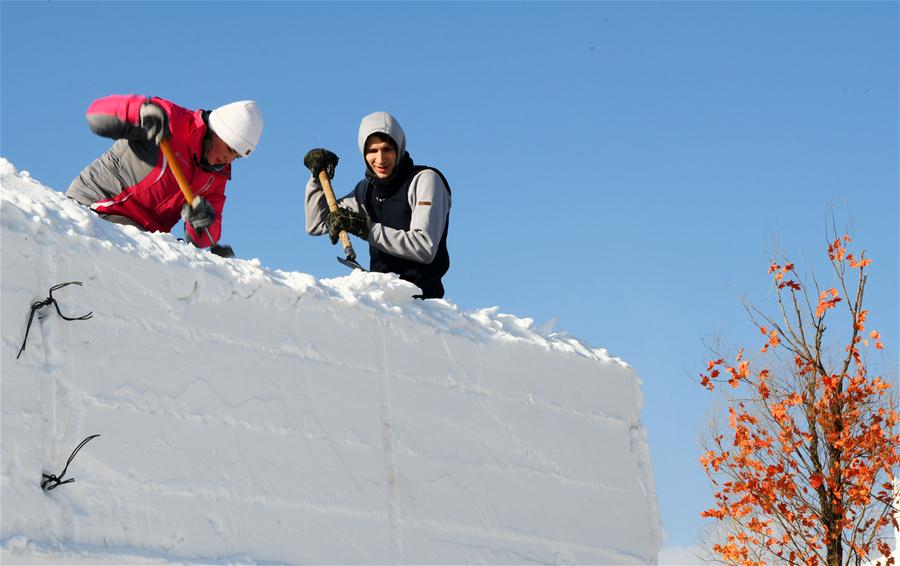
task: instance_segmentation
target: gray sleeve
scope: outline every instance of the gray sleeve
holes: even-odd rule
[[[327,233],[326,222],[329,211],[323,188],[319,180],[311,176],[306,186],[305,199],[306,230],[309,235],[321,235]],[[356,201],[352,193],[338,200],[338,205],[359,213]]]
[[[439,175],[431,170],[424,170],[415,176],[410,185],[408,193],[409,202],[412,212],[409,230],[400,230],[386,227],[379,223],[373,225],[370,232],[369,242],[378,249],[395,256],[427,264],[433,261],[446,225],[451,203],[450,195]]]
[[[88,124],[93,133],[105,137],[115,139],[125,139],[135,141],[146,141],[148,135],[139,124],[131,124],[114,116],[103,114],[92,114],[87,116]]]

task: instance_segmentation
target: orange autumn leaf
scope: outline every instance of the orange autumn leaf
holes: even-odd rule
[[[765,353],[770,347],[775,348],[780,344],[780,339],[777,330],[773,330],[769,331],[764,325],[760,329],[762,333],[769,336],[768,342],[761,348],[760,352]]]
[[[868,315],[869,311],[867,310],[861,310],[856,317],[855,330],[861,331],[865,329],[864,323]]]
[[[786,417],[787,413],[784,404],[780,403],[776,403],[771,406],[770,411],[773,417],[778,421],[779,421]]]
[[[845,253],[846,250],[841,242],[841,239],[836,239],[833,243],[829,245],[828,250],[828,254],[830,259],[834,261],[840,261],[844,259]],[[849,243],[851,241],[848,236],[844,236],[844,241]]]
[[[837,289],[831,288],[821,293],[819,297],[819,302],[817,307],[815,317],[820,318],[827,309],[834,308],[837,303],[841,301]],[[829,299],[829,294],[833,298]]]
[[[879,350],[884,348],[883,342],[880,341],[880,333],[876,330],[872,330],[869,335],[875,342],[874,347]],[[868,347],[868,341],[863,339],[863,343]]]
[[[790,263],[785,264],[783,267],[776,263],[772,263],[770,266],[769,271],[770,274],[775,272],[775,281],[781,281],[787,273],[794,269],[794,265]]]

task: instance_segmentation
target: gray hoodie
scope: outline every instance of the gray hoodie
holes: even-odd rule
[[[394,256],[426,264],[433,261],[446,225],[451,205],[450,195],[439,175],[431,170],[423,170],[413,177],[407,193],[407,199],[412,212],[409,230],[402,230],[386,227],[379,223],[373,224],[367,242],[372,246]],[[365,142],[372,133],[380,133],[390,136],[398,146],[398,163],[406,150],[406,136],[400,124],[388,112],[375,112],[363,117],[359,130],[358,143],[365,164]],[[329,211],[319,179],[311,178],[306,187],[306,230],[311,235],[321,235],[327,233],[326,220]],[[358,212],[370,213],[358,205],[352,191],[337,202],[340,206]]]

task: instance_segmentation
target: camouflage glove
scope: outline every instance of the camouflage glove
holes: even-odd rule
[[[215,221],[216,213],[213,207],[207,200],[200,197],[195,197],[194,202],[190,205],[186,203],[182,206],[181,215],[185,222],[191,225],[195,230],[209,227]]]
[[[164,139],[171,137],[169,130],[169,120],[167,115],[161,107],[154,103],[150,102],[145,102],[140,109],[140,124],[147,137],[148,141],[153,141],[157,146]]]
[[[333,213],[330,211],[326,220],[326,225],[332,244],[336,244],[339,238],[339,232],[345,231],[367,241],[369,235],[371,224],[370,218],[365,213],[358,213],[342,207],[338,207],[337,211]]]
[[[309,151],[304,158],[304,165],[311,171],[313,178],[318,179],[320,171],[325,171],[329,179],[333,179],[336,167],[339,159],[337,155],[330,151],[321,148],[317,148]]]

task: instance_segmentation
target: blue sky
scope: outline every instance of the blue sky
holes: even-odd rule
[[[259,101],[267,124],[256,154],[235,164],[221,238],[243,258],[258,257],[264,266],[328,277],[346,274],[328,240],[304,235],[302,155],[311,147],[327,147],[341,156],[334,183],[337,193],[347,193],[364,172],[355,137],[362,115],[386,109],[402,122],[413,160],[441,168],[453,187],[446,297],[466,309],[490,306],[543,323],[558,317],[558,327],[629,362],[643,379],[644,411],[668,546],[694,544],[711,491],[697,459],[711,399],[694,380],[709,357],[705,342],[759,347],[761,337],[742,311],[743,296],[765,307],[773,298],[766,271],[770,257],[786,255],[827,280],[825,256],[826,221],[833,216],[873,258],[867,292],[871,326],[880,329],[888,350],[871,361],[896,379],[898,367],[898,191],[898,28],[897,2],[543,3],[275,3],[1,2],[0,154],[44,184],[60,190],[111,143],[90,133],[83,114],[92,99],[113,93],[155,94],[195,110],[247,98]]]

